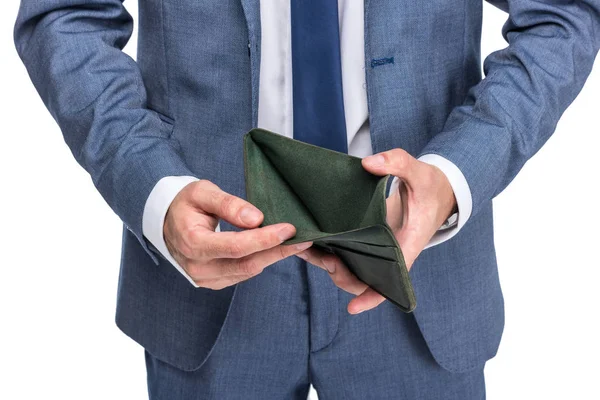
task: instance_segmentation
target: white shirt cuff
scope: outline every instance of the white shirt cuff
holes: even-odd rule
[[[178,193],[187,185],[198,180],[197,178],[190,176],[167,176],[158,181],[148,197],[145,204],[142,220],[142,226],[143,234],[166,259],[194,286],[199,287],[177,262],[170,253],[166,245],[163,234],[164,221],[168,210],[172,202]]]
[[[463,174],[455,164],[443,157],[436,154],[426,154],[418,158],[421,161],[433,165],[440,169],[446,176],[453,190],[457,202],[458,214],[457,224],[449,228],[438,230],[434,235],[424,249],[429,248],[444,242],[455,236],[469,219],[472,211],[472,201],[471,192],[467,181]],[[395,176],[390,189],[390,193],[398,189],[399,183],[399,179]]]

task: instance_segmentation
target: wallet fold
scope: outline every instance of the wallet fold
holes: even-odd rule
[[[263,226],[284,222],[290,223],[296,227],[296,235],[283,244],[292,244],[310,241],[317,247],[337,255],[356,276],[405,312],[411,312],[416,306],[416,300],[406,265],[400,248],[386,221],[386,189],[389,176],[377,177],[365,171],[359,158],[295,140],[261,129],[253,129],[244,136],[244,162],[247,200],[263,212],[264,216]]]

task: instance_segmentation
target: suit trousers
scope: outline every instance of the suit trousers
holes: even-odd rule
[[[197,371],[183,371],[158,359],[146,352],[148,390],[150,400],[239,399],[306,399],[311,384],[315,387],[320,400],[353,399],[460,400],[481,400],[486,397],[483,368],[463,373],[451,373],[440,367],[432,357],[412,314],[405,314],[387,301],[374,310],[355,315],[348,314],[346,307],[352,296],[336,288],[326,272],[293,256],[265,269],[259,276],[239,284],[222,331],[205,363]]]

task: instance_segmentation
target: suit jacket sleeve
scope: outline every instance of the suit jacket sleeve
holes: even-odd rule
[[[600,43],[600,0],[515,0],[501,1],[495,0],[491,2],[510,13],[502,33],[510,46],[488,56],[484,63],[485,79],[471,89],[464,103],[452,111],[442,131],[429,142],[421,154],[437,154],[453,162],[465,175],[472,194],[472,215],[476,215],[482,207],[507,186],[529,158],[537,152],[553,132],[560,117],[582,88],[592,68]]]
[[[39,94],[62,130],[65,140],[76,159],[89,173],[94,183],[104,198],[155,261],[155,255],[150,251],[142,233],[142,216],[146,199],[154,186],[163,176],[194,175],[186,166],[170,136],[172,126],[146,105],[146,92],[139,69],[134,61],[121,51],[130,37],[133,26],[132,19],[119,0],[22,0],[14,32],[17,49]]]

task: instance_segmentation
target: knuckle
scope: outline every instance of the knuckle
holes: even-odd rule
[[[192,258],[195,254],[195,250],[198,245],[198,239],[196,234],[192,231],[185,231],[182,235],[182,239],[179,247],[179,251],[184,257],[188,258]]]
[[[214,204],[216,206],[220,205],[221,201],[222,195],[221,191],[217,190],[208,190],[204,191],[205,195],[208,199],[210,204]]]
[[[196,235],[194,231],[190,229],[184,229],[182,233],[181,232],[181,236],[183,243],[189,247],[193,247],[196,244],[197,240]]]
[[[260,272],[260,267],[254,260],[250,259],[244,259],[239,262],[238,267],[238,273],[239,273],[244,276],[253,276]]]
[[[348,274],[342,273],[338,273],[336,269],[336,273],[331,274],[331,276],[334,282],[338,287],[343,288],[348,288],[353,282],[352,276]]]
[[[408,154],[409,153],[405,150],[401,148],[397,148],[390,150],[390,153],[394,156],[392,157],[405,158]]]
[[[202,265],[194,263],[187,263],[187,265],[183,267],[189,275],[193,277],[201,278],[203,274],[204,269]]]
[[[205,179],[201,179],[195,183],[195,189],[197,190],[204,191],[208,189],[216,189],[220,188],[217,185],[210,181]]]
[[[220,196],[220,203],[218,204],[218,208],[220,211],[222,215],[232,215],[235,213],[236,209],[236,201],[235,197],[228,195],[226,196]]]
[[[190,189],[190,192],[192,199],[199,199],[203,197],[208,191],[210,187],[210,182],[205,180],[196,181]]]
[[[395,150],[391,150],[391,160],[395,167],[400,169],[404,169],[407,166],[409,159],[408,155],[406,151],[402,149],[393,149]]]
[[[228,245],[227,250],[228,255],[233,258],[239,258],[244,256],[245,254],[243,246],[238,242],[233,242]]]
[[[279,259],[283,259],[286,258],[295,253],[294,249],[293,251],[293,246],[280,246],[278,247],[279,253]]]
[[[273,247],[273,245],[279,243],[279,240],[277,236],[277,235],[273,232],[266,233],[257,236],[256,238],[256,242],[260,247],[261,249],[265,249]]]
[[[192,258],[194,253],[192,249],[189,245],[184,242],[185,243],[181,243],[178,247],[177,250],[181,255],[187,259]]]
[[[342,289],[345,289],[348,285],[347,277],[346,279],[342,274],[335,273],[329,275],[336,286]]]
[[[336,270],[339,266],[339,260],[336,256],[332,255],[325,255],[321,258],[321,262],[323,265],[328,264],[326,265],[331,265],[336,267]]]

